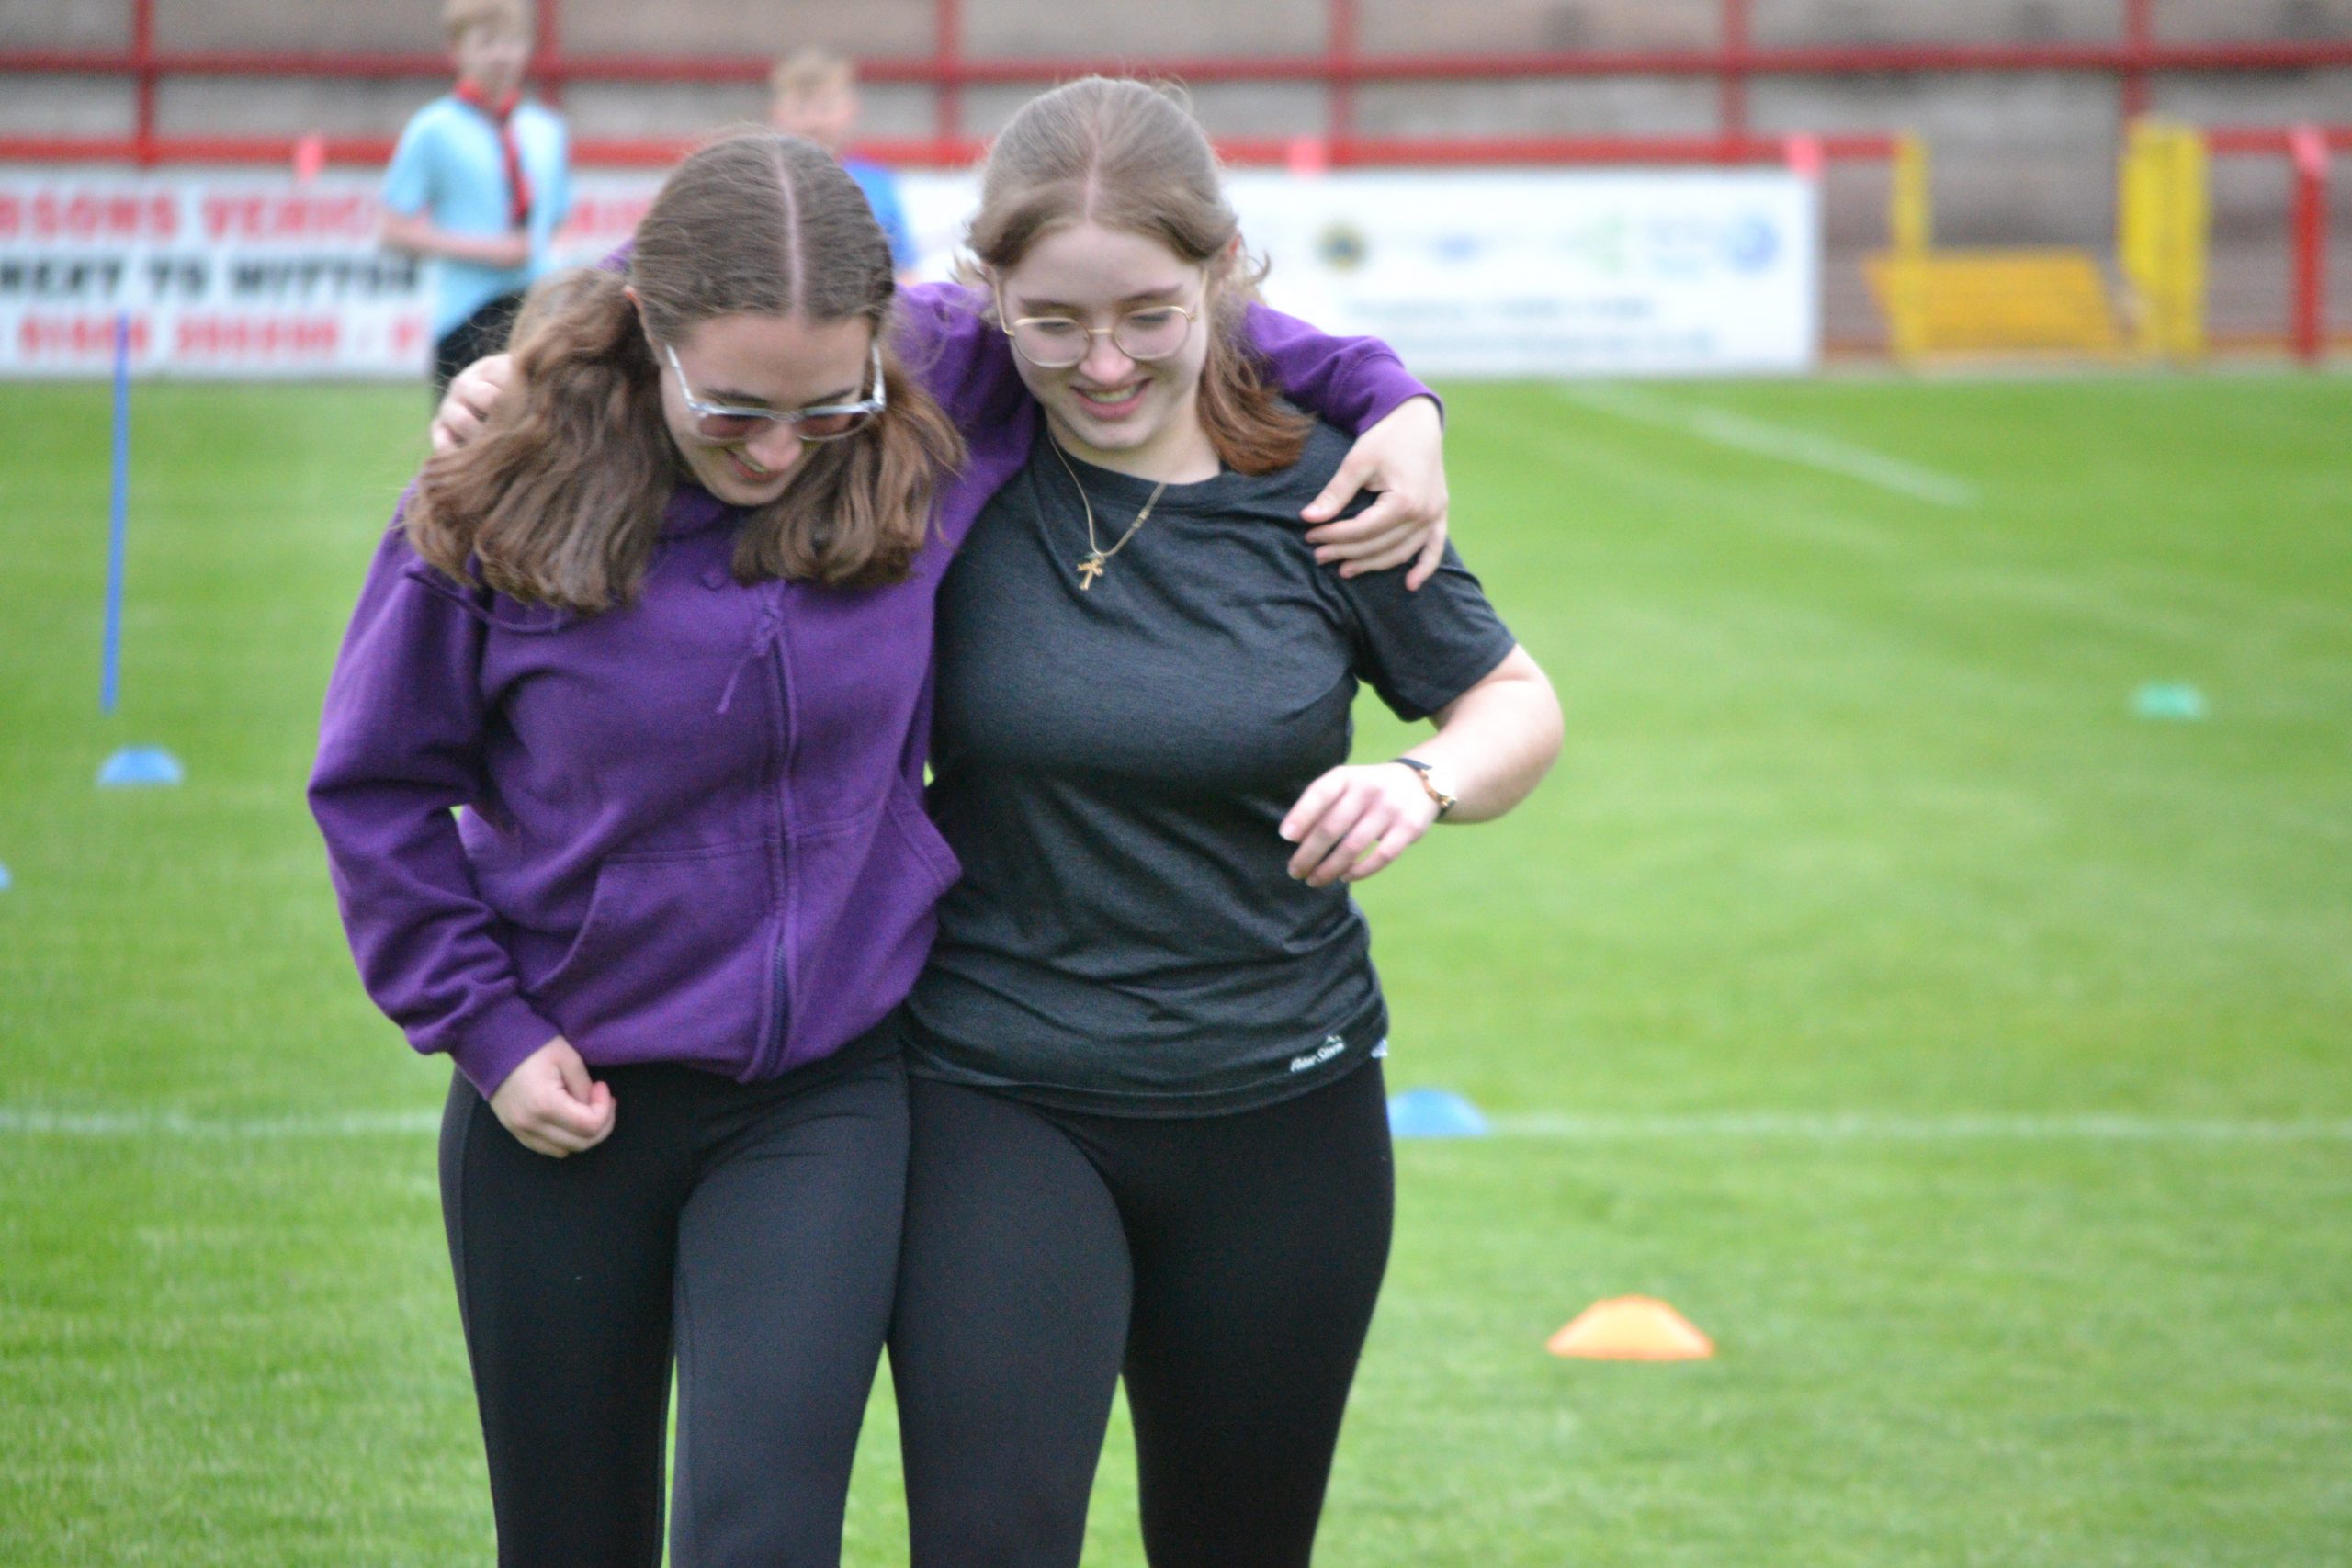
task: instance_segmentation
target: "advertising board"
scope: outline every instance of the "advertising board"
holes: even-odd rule
[[[1782,171],[1610,171],[1235,173],[1229,186],[1250,250],[1269,262],[1268,301],[1336,333],[1380,335],[1421,374],[1479,376],[1662,375],[1804,371],[1818,355],[1818,196],[1812,183]],[[300,183],[276,172],[175,170],[135,175],[0,168],[0,375],[92,377],[108,373],[118,317],[128,317],[134,373],[216,378],[424,377],[430,359],[426,265],[380,249],[375,178],[340,173]],[[656,174],[583,172],[561,244],[568,259],[594,259],[625,238],[660,183]],[[907,175],[902,192],[926,276],[946,276],[977,184],[961,173]]]

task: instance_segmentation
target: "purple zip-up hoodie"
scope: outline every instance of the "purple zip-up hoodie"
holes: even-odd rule
[[[739,585],[729,570],[741,513],[689,484],[669,502],[663,536],[636,601],[585,617],[456,583],[414,556],[397,515],[372,563],[329,686],[311,795],[354,954],[368,992],[420,1052],[447,1052],[483,1096],[559,1033],[596,1066],[661,1059],[757,1081],[830,1055],[880,1021],[910,990],[934,935],[933,907],[959,869],[922,807],[935,592],[952,555],[989,497],[1026,461],[1040,418],[978,297],[950,285],[909,290],[897,347],[967,436],[969,459],[937,496],[937,532],[902,583],[853,592],[780,581]],[[1295,320],[1258,307],[1248,328],[1287,396],[1359,432],[1425,389],[1375,340],[1326,338]]]

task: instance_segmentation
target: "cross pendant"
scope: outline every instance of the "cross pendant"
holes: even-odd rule
[[[1090,591],[1095,580],[1102,576],[1106,570],[1107,558],[1098,550],[1078,563],[1077,567],[1081,591]]]

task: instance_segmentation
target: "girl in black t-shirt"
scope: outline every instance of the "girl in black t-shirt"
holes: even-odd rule
[[[1034,99],[996,139],[969,239],[1044,427],[1026,469],[999,491],[943,590],[933,808],[967,869],[913,1004],[912,1168],[892,1345],[916,1568],[1075,1563],[1114,1384],[1124,1371],[1137,1438],[1145,1547],[1155,1568],[1306,1563],[1342,1413],[1387,1254],[1393,1179],[1380,1069],[1386,1022],[1347,884],[1383,870],[1436,822],[1491,819],[1529,794],[1558,751],[1561,721],[1547,682],[1451,558],[1418,596],[1390,576],[1339,580],[1284,522],[1338,466],[1338,447],[1264,390],[1236,341],[1253,280],[1204,136],[1170,97],[1141,84],[1088,79]],[[1393,763],[1347,765],[1347,712],[1359,676],[1436,730]]]

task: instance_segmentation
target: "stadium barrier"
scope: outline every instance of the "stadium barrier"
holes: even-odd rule
[[[1951,355],[2048,352],[2114,355],[2122,345],[2098,260],[2088,251],[2062,247],[1939,249],[1935,246],[1928,149],[1923,138],[1910,133],[1898,140],[1890,195],[1890,249],[1866,259],[1866,276],[1888,323],[1890,344],[1897,358],[1910,364]]]
[[[1139,60],[1129,56],[975,55],[967,48],[966,0],[933,0],[930,53],[862,61],[868,81],[930,87],[933,96],[933,136],[876,144],[885,161],[947,167],[970,161],[963,94],[970,87],[1042,84],[1089,73],[1160,74],[1196,84],[1250,82],[1320,85],[1326,94],[1326,141],[1340,148],[1360,141],[1357,90],[1368,85],[1644,77],[1715,83],[1717,141],[1729,143],[1753,134],[1749,92],[1758,80],[1965,73],[2019,76],[2053,72],[2110,75],[2126,120],[2150,114],[2156,78],[2188,73],[2298,73],[2352,67],[2352,38],[2178,40],[2159,36],[2155,0],[2119,0],[2117,35],[2110,39],[1775,45],[1757,40],[1756,0],[1719,0],[1714,40],[1706,46],[1656,48],[1372,51],[1363,49],[1360,0],[1324,0],[1324,48],[1312,53],[1204,55]],[[127,161],[141,166],[217,158],[255,139],[175,138],[158,131],[158,85],[167,78],[294,75],[380,80],[442,75],[441,54],[395,51],[165,49],[158,45],[157,0],[120,0],[127,7],[126,49],[0,48],[0,73],[127,77],[133,85],[132,127],[122,136],[0,136],[0,161]],[[566,46],[563,0],[538,0],[533,74],[555,97],[577,83],[755,83],[766,78],[765,57],[576,53]],[[667,164],[675,156],[675,141],[605,141],[584,161],[600,164]],[[372,144],[359,139],[335,145],[356,152]],[[1414,139],[1416,145],[1442,145],[1446,139]]]
[[[2206,132],[2207,148],[2212,156],[2278,156],[2289,159],[2293,175],[2290,314],[2286,334],[2298,359],[2313,367],[2324,362],[2332,345],[2327,321],[2327,283],[2330,230],[2329,185],[2333,152],[2352,152],[2352,126],[2305,125],[2290,128],[2218,127]]]
[[[1359,0],[1326,0],[1322,48],[1278,54],[1132,58],[974,53],[967,44],[967,0],[932,0],[929,51],[862,62],[869,81],[931,90],[931,134],[868,139],[857,151],[912,169],[965,167],[982,150],[965,116],[967,89],[1037,84],[1091,70],[1167,75],[1202,85],[1245,83],[1315,86],[1324,91],[1324,128],[1302,136],[1221,138],[1219,150],[1237,166],[1318,171],[1654,164],[1724,166],[1892,159],[1898,141],[1888,134],[1763,135],[1753,130],[1750,92],[1758,82],[1964,73],[1999,78],[2052,72],[2111,76],[2127,117],[2145,118],[2157,81],[2199,73],[2286,73],[2352,67],[2352,38],[2188,40],[2159,36],[2155,0],[2119,0],[2115,37],[2101,40],[1813,45],[1758,41],[1752,0],[1721,0],[1713,39],[1689,47],[1499,51],[1365,49]],[[1894,349],[1907,359],[1956,347],[2039,346],[2045,350],[2192,360],[2204,350],[2200,285],[2184,280],[2185,231],[2169,220],[2119,236],[2112,267],[2085,250],[1962,256],[1897,241],[1869,266]],[[0,163],[120,164],[154,171],[198,164],[277,165],[314,177],[330,165],[380,167],[392,143],[383,135],[169,133],[158,120],[159,89],[174,80],[266,76],[385,81],[441,76],[447,66],[436,51],[174,47],[159,42],[158,0],[116,0],[124,21],[123,48],[0,48],[0,75],[126,79],[131,89],[128,127],[113,134],[0,134]],[[1614,79],[1714,83],[1716,129],[1682,136],[1377,136],[1364,133],[1359,93],[1402,85]],[[2207,139],[2210,157],[2276,152],[2295,164],[2292,314],[2285,338],[2307,362],[2325,355],[2327,154],[2352,143],[2352,133],[2321,129],[2315,144],[2280,130],[2219,130]],[[540,0],[534,76],[557,101],[575,84],[756,84],[769,67],[764,56],[573,51],[565,41],[565,0]],[[643,170],[671,164],[688,143],[668,137],[584,137],[574,149],[582,167]],[[1870,315],[1841,264],[1832,292],[1849,328]]]
[[[1867,260],[1868,277],[1887,320],[1896,357],[1913,363],[1954,355],[2051,351],[2189,365],[2209,353],[2208,302],[2211,223],[2210,165],[2216,156],[2273,155],[2288,158],[2292,169],[2290,319],[2282,336],[2301,362],[2317,366],[2327,356],[2330,155],[2352,147],[2352,127],[2209,128],[2146,118],[2130,126],[2119,160],[2115,273],[2120,289],[2111,296],[2102,258],[2080,248],[1936,249],[1928,148],[1917,136],[1896,140],[1889,213],[1890,248]]]

